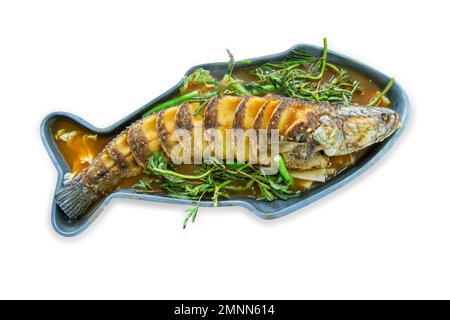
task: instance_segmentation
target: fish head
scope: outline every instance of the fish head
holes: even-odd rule
[[[320,116],[320,121],[321,125],[314,131],[313,136],[314,140],[321,146],[325,154],[329,156],[336,156],[343,155],[358,151],[378,142],[381,142],[395,132],[401,125],[401,120],[399,114],[390,108],[380,107],[347,106],[336,109],[333,113]]]

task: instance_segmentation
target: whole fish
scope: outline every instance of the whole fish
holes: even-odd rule
[[[257,97],[225,96],[214,96],[202,110],[199,103],[186,103],[166,109],[133,123],[108,144],[84,171],[63,186],[55,195],[56,202],[70,219],[74,219],[84,212],[95,200],[115,189],[121,180],[140,174],[146,167],[148,158],[156,151],[163,151],[168,157],[175,146],[173,135],[177,128],[191,133],[199,128],[204,130],[213,129],[240,129],[246,132],[252,129],[278,130],[280,139],[279,150],[288,168],[302,169],[325,168],[329,165],[329,157],[353,153],[385,139],[401,126],[400,116],[391,108],[353,105],[340,105],[324,103],[318,104],[276,96]],[[204,140],[197,148],[203,149],[205,145]]]

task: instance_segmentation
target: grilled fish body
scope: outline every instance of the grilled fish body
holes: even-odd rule
[[[186,132],[195,134],[196,130],[218,129],[223,133],[218,139],[224,139],[226,129],[240,129],[247,133],[250,129],[277,129],[281,138],[280,150],[288,167],[300,169],[325,168],[328,164],[328,157],[349,154],[381,141],[391,135],[400,125],[399,115],[391,109],[382,107],[346,106],[327,104],[315,104],[294,99],[274,96],[260,97],[216,96],[210,100],[202,112],[194,114],[201,106],[197,103],[185,103],[179,106],[172,107],[133,123],[105,147],[86,170],[56,193],[55,200],[69,218],[73,219],[85,211],[90,204],[102,195],[112,191],[122,179],[138,175],[146,166],[148,157],[155,151],[162,151],[170,156],[176,144],[176,129],[182,129]],[[193,149],[201,151],[207,147],[208,142],[195,140],[191,142]],[[224,142],[223,153],[214,156],[228,154]]]

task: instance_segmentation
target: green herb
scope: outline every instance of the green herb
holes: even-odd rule
[[[325,37],[323,41],[324,41],[323,53],[322,57],[320,60],[321,65],[320,69],[320,73],[316,76],[308,75],[299,75],[299,77],[303,79],[314,80],[320,80],[323,78],[326,66],[327,66],[327,50],[328,52],[327,40]]]
[[[215,80],[207,69],[199,68],[189,75],[183,78],[183,83],[180,88],[181,96],[167,101],[152,108],[143,115],[146,116],[183,102],[202,102],[201,106],[196,112],[196,116],[203,110],[208,99],[213,95],[230,95],[259,96],[274,92],[288,96],[314,102],[335,102],[347,104],[352,101],[354,93],[361,90],[359,86],[359,81],[354,80],[345,69],[339,68],[327,61],[328,53],[327,39],[324,37],[324,46],[322,56],[317,58],[304,51],[296,50],[292,51],[285,60],[277,63],[266,63],[258,67],[252,67],[250,73],[257,81],[246,81],[236,78],[233,74],[236,64],[243,65],[253,62],[245,60],[236,62],[232,53],[227,49],[229,59],[226,73],[220,82]],[[209,90],[213,89],[213,93],[202,94],[201,91],[205,88]],[[332,72],[333,76],[325,78],[325,73],[327,69]],[[187,93],[190,89],[200,86],[198,90]]]
[[[224,75],[221,84],[220,82],[222,94],[233,95],[241,95],[250,96],[253,94],[243,86],[245,82],[243,80],[234,78],[232,74],[235,66],[235,61],[234,57],[231,52],[227,48],[228,57],[229,55],[229,60],[227,69],[227,73]]]
[[[218,90],[204,94],[201,94],[197,89],[191,92],[184,95],[165,102],[154,107],[145,113],[142,117],[146,117],[164,109],[174,106],[178,105],[184,102],[197,102],[201,104],[200,109],[195,111],[194,114],[195,116],[199,114],[201,110],[205,107],[210,98],[211,98],[219,93]]]
[[[145,173],[159,179],[158,187],[169,196],[174,198],[191,200],[196,202],[196,207],[186,209],[186,215],[183,226],[190,220],[194,221],[197,214],[198,208],[202,199],[209,198],[213,201],[213,206],[218,206],[219,199],[226,199],[230,198],[229,191],[235,191],[252,190],[253,194],[260,199],[271,201],[278,199],[286,200],[297,195],[299,193],[289,189],[289,183],[280,175],[269,176],[264,174],[261,168],[246,164],[238,163],[224,164],[214,158],[202,164],[195,175],[185,175],[178,172],[174,171],[170,163],[164,157],[161,153],[155,152],[148,160],[147,168]],[[141,192],[156,192],[154,188],[146,182],[141,181],[135,185],[136,189]]]
[[[369,106],[376,106],[379,102],[388,92],[391,88],[395,82],[395,79],[393,78],[391,78],[389,82],[382,92],[375,97],[370,101]]]
[[[213,95],[230,95],[261,96],[271,93],[275,93],[312,102],[326,102],[347,104],[351,103],[356,92],[362,92],[359,81],[352,78],[348,71],[328,62],[328,48],[327,39],[324,37],[322,57],[315,57],[303,50],[293,50],[286,59],[275,63],[266,63],[257,67],[250,67],[246,69],[257,80],[253,81],[247,81],[237,78],[233,75],[236,65],[243,66],[254,62],[250,60],[243,60],[236,62],[232,53],[227,49],[229,58],[227,72],[220,81],[216,81],[211,75],[209,71],[199,67],[191,74],[183,79],[183,83],[179,90],[182,94],[199,85],[199,90],[195,90],[156,106],[143,115],[146,116],[183,102],[201,102],[201,107],[195,111],[196,116],[205,108],[208,99]],[[378,95],[371,100],[370,106],[377,105],[382,97],[386,94],[393,84],[395,79],[391,79],[386,88]],[[199,92],[205,89],[212,92],[206,94]]]
[[[216,87],[220,84],[211,76],[209,71],[202,68],[197,68],[189,75],[183,78],[183,83],[179,90],[182,95],[169,100],[155,106],[151,108],[151,109],[144,113],[143,117],[146,117],[160,111],[168,108],[174,106],[178,105],[184,102],[195,102],[206,103],[212,96],[216,95],[220,91],[216,90],[205,94],[200,91],[202,90],[194,90],[190,92],[186,92],[193,86],[201,85],[205,88],[211,88]]]
[[[332,102],[338,102],[346,104],[351,102],[353,98],[353,94],[359,89],[359,81],[354,81],[345,69],[341,69],[339,74],[335,75],[330,81],[323,81],[313,82],[306,80],[302,77],[302,74],[297,71],[289,73],[284,80],[285,81],[284,88],[289,96],[309,101],[319,102],[323,101]]]
[[[204,101],[200,104],[200,107],[193,112],[194,117],[195,116],[198,116],[206,106],[209,101],[209,99]]]
[[[221,83],[223,87],[222,94],[227,95],[238,95],[251,96],[253,92],[245,88],[248,84],[243,81],[244,80],[234,78],[232,75],[226,74],[223,79]]]
[[[183,83],[180,87],[179,90],[181,94],[183,94],[187,92],[190,87],[194,86],[198,86],[200,85],[207,88],[214,87],[218,85],[219,83],[211,76],[210,71],[206,70],[202,68],[197,68],[189,75],[184,77],[183,79]]]
[[[258,80],[249,82],[234,77],[233,73],[235,62],[233,55],[227,50],[229,56],[228,71],[223,78],[221,82],[222,90],[222,94],[251,96],[252,95],[263,95],[275,92],[288,96],[302,99],[307,101],[322,102],[320,101],[350,103],[355,92],[359,90],[359,81],[353,80],[347,71],[327,62],[328,50],[327,39],[324,37],[324,46],[322,56],[317,58],[303,51],[295,50],[289,54],[286,60],[276,63],[267,63],[255,68],[251,69],[250,73]],[[325,79],[325,72],[328,68],[333,74],[330,78]]]
[[[185,229],[190,218],[193,224],[193,222],[195,222],[196,217],[198,213],[199,207],[202,199],[204,195],[204,192],[199,198],[199,199],[197,202],[195,207],[187,208],[185,211],[185,217],[183,223],[183,229]]]
[[[253,61],[249,59],[244,59],[246,60],[241,60],[237,62],[238,64],[243,65],[249,65],[253,63]]]
[[[323,101],[332,102],[350,103],[355,92],[360,90],[358,81],[353,80],[346,70],[341,69],[327,61],[327,57],[328,47],[326,38],[324,38],[324,46],[321,58],[316,58],[303,51],[294,50],[287,59],[279,63],[267,63],[255,69],[252,73],[258,80],[256,83],[262,90],[255,90],[255,94],[264,94],[275,91],[288,96],[310,101],[319,102]],[[333,74],[330,79],[325,79],[325,69],[330,70]],[[264,90],[268,84],[274,87],[268,87],[269,90]]]
[[[200,96],[200,92],[197,90],[192,91],[186,94],[169,100],[155,106],[146,112],[144,113],[143,117],[146,117],[159,111],[170,107],[178,105],[184,102],[192,99],[196,97]]]

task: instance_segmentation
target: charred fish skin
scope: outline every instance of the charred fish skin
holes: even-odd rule
[[[316,104],[295,99],[271,95],[263,97],[216,96],[210,99],[204,110],[197,116],[192,115],[199,105],[185,103],[179,106],[169,108],[133,123],[108,144],[85,170],[74,179],[62,187],[55,195],[55,201],[70,219],[75,219],[80,215],[98,198],[114,190],[122,179],[138,175],[146,167],[148,158],[155,151],[164,151],[169,158],[173,145],[171,139],[175,129],[184,129],[190,132],[199,124],[204,131],[217,128],[221,132],[227,129],[278,129],[281,137],[280,150],[288,167],[298,169],[325,168],[328,164],[328,157],[351,153],[381,141],[390,136],[402,124],[399,115],[393,110],[388,108],[351,105]],[[199,148],[205,148],[205,142],[200,142]],[[227,154],[224,146],[223,154]]]
[[[134,158],[129,151],[128,143],[126,141],[128,130],[127,128],[108,144],[91,163],[88,168],[84,170],[74,179],[65,184],[61,189],[56,192],[55,197],[56,202],[70,219],[75,219],[81,214],[94,202],[103,195],[111,192],[114,188],[122,179],[139,174],[141,169],[134,160]]]

